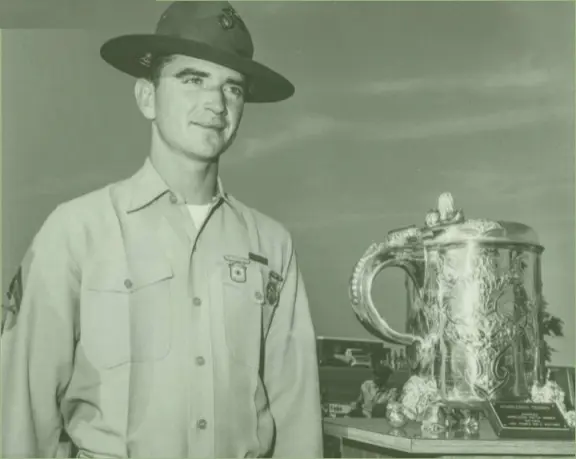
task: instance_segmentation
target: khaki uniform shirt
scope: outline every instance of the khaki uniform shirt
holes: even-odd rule
[[[169,458],[256,457],[273,453],[274,457],[322,457],[321,415],[315,337],[306,294],[290,235],[280,224],[220,191],[202,228],[196,228],[182,199],[169,190],[148,160],[135,176],[56,207],[36,236],[12,284],[3,320],[2,349],[2,457],[57,457],[61,431],[65,431],[83,457],[156,457]]]

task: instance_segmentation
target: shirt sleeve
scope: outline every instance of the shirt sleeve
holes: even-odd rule
[[[70,254],[69,244],[63,230],[63,218],[57,208],[48,218],[34,239],[23,260],[3,303],[1,348],[2,434],[2,457],[54,457],[58,448],[62,425],[59,403],[71,377],[75,338],[74,313],[79,284],[77,273]]]
[[[279,300],[267,337],[265,349],[265,372],[264,379],[270,402],[270,409],[276,425],[276,438],[273,457],[323,457],[322,426],[320,393],[315,331],[312,323],[307,296],[301,273],[298,268],[295,251],[290,247],[290,258]]]

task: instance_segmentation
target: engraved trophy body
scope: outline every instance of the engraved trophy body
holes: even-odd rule
[[[519,223],[483,220],[465,220],[463,212],[455,209],[451,195],[446,193],[439,197],[438,209],[428,212],[424,228],[410,227],[389,232],[384,243],[372,244],[354,268],[349,291],[352,307],[358,319],[369,332],[388,343],[408,346],[418,373],[434,379],[442,404],[465,407],[477,407],[484,401],[529,399],[533,384],[543,379],[539,345],[541,337],[539,327],[541,296],[540,256],[543,250],[532,228]],[[372,283],[377,274],[389,266],[404,269],[414,286],[406,334],[393,330],[376,308],[371,295]]]

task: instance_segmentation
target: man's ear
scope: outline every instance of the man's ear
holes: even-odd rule
[[[135,82],[134,92],[135,98],[139,109],[147,120],[155,120],[155,89],[153,83],[145,79],[140,78]]]

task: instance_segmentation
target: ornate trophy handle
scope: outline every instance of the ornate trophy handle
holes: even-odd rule
[[[391,267],[400,268],[406,272],[416,287],[417,294],[419,295],[423,286],[424,264],[421,245],[421,233],[416,227],[407,228],[390,232],[385,243],[373,244],[366,251],[354,268],[349,287],[349,294],[352,307],[359,321],[370,333],[389,343],[400,345],[410,345],[418,341],[423,341],[420,337],[407,333],[401,333],[393,330],[385,319],[379,313],[374,304],[372,297],[372,285],[375,278],[383,269]]]

